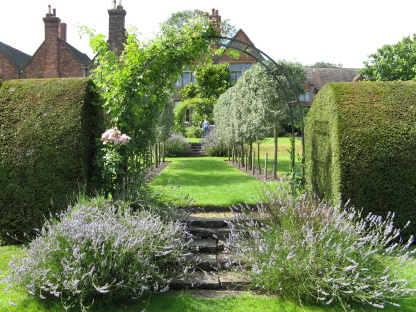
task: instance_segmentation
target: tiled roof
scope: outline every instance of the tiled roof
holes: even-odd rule
[[[31,57],[31,56],[10,46],[0,42],[0,51],[11,63],[16,69],[21,69],[27,64]]]
[[[316,89],[319,90],[328,82],[350,82],[357,81],[359,78],[358,69],[338,68],[325,68],[309,67],[305,67],[306,73],[306,77],[309,84]]]
[[[91,60],[86,54],[81,52],[67,42],[61,39],[60,39],[68,48],[77,58],[82,64],[89,63],[91,62]]]

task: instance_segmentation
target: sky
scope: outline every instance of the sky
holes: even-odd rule
[[[416,33],[416,0],[353,0],[345,1],[315,0],[311,1],[299,0],[244,1],[240,0],[164,0],[158,1],[122,0],[122,5],[127,12],[126,19],[126,28],[135,27],[144,39],[153,37],[162,22],[178,11],[198,9],[207,12],[217,9],[223,20],[227,19],[238,29],[242,28],[256,47],[275,60],[281,59],[298,62],[306,66],[321,61],[340,64],[345,68],[362,68],[364,61],[368,61],[370,55],[386,44],[393,44]],[[0,41],[32,56],[44,40],[44,24],[42,19],[48,11],[48,5],[55,9],[62,23],[67,23],[67,42],[91,57],[93,56],[86,37],[80,38],[77,26],[87,26],[108,37],[108,9],[112,8],[112,0],[0,0]]]

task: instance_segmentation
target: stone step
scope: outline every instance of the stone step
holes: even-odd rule
[[[216,253],[219,251],[223,251],[225,247],[224,242],[216,240],[217,239],[211,238],[200,238],[202,239],[197,239],[192,242],[191,243],[189,247],[191,251],[194,251],[204,253]]]
[[[175,279],[169,284],[172,289],[200,289],[217,290],[221,289],[234,290],[249,290],[249,280],[245,276],[240,273],[236,272],[222,271],[217,272],[215,271],[208,272],[202,271],[197,271],[186,274],[185,276]]]
[[[215,253],[211,253],[195,252],[187,256],[186,259],[190,263],[195,263],[194,268],[199,269],[205,271],[213,271],[224,270],[229,269],[238,265],[238,264],[242,264],[240,260],[237,256],[220,251],[222,252]]]
[[[212,218],[196,217],[192,217],[188,222],[188,226],[191,228],[221,228],[219,227],[227,226],[226,219],[224,218],[216,217]]]

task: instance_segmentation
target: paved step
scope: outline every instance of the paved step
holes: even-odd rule
[[[201,289],[218,290],[222,289],[233,290],[249,290],[249,280],[242,275],[241,273],[225,271],[208,271],[210,272],[202,271],[196,271],[174,280],[170,284],[171,289]]]
[[[240,262],[236,255],[230,254],[225,251],[225,242],[231,231],[225,218],[214,218],[194,217],[189,221],[187,229],[193,237],[193,241],[190,247],[191,254],[186,258],[191,263],[195,263],[194,269],[185,275],[172,281],[170,287],[176,289],[183,289],[230,290],[247,290],[249,286],[249,281],[240,273],[231,271],[232,267],[237,266]]]
[[[203,150],[202,143],[190,143],[190,151],[188,156],[193,157],[201,157],[205,156],[203,152]]]

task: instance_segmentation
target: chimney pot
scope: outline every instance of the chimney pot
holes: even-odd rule
[[[56,16],[56,9],[54,7],[53,12],[53,16]]]
[[[212,15],[215,15],[215,9],[213,7],[212,11]]]
[[[60,26],[60,38],[65,41],[67,41],[67,24],[65,23],[61,23]]]
[[[219,15],[219,11],[217,10],[216,9],[215,15],[218,16]]]

